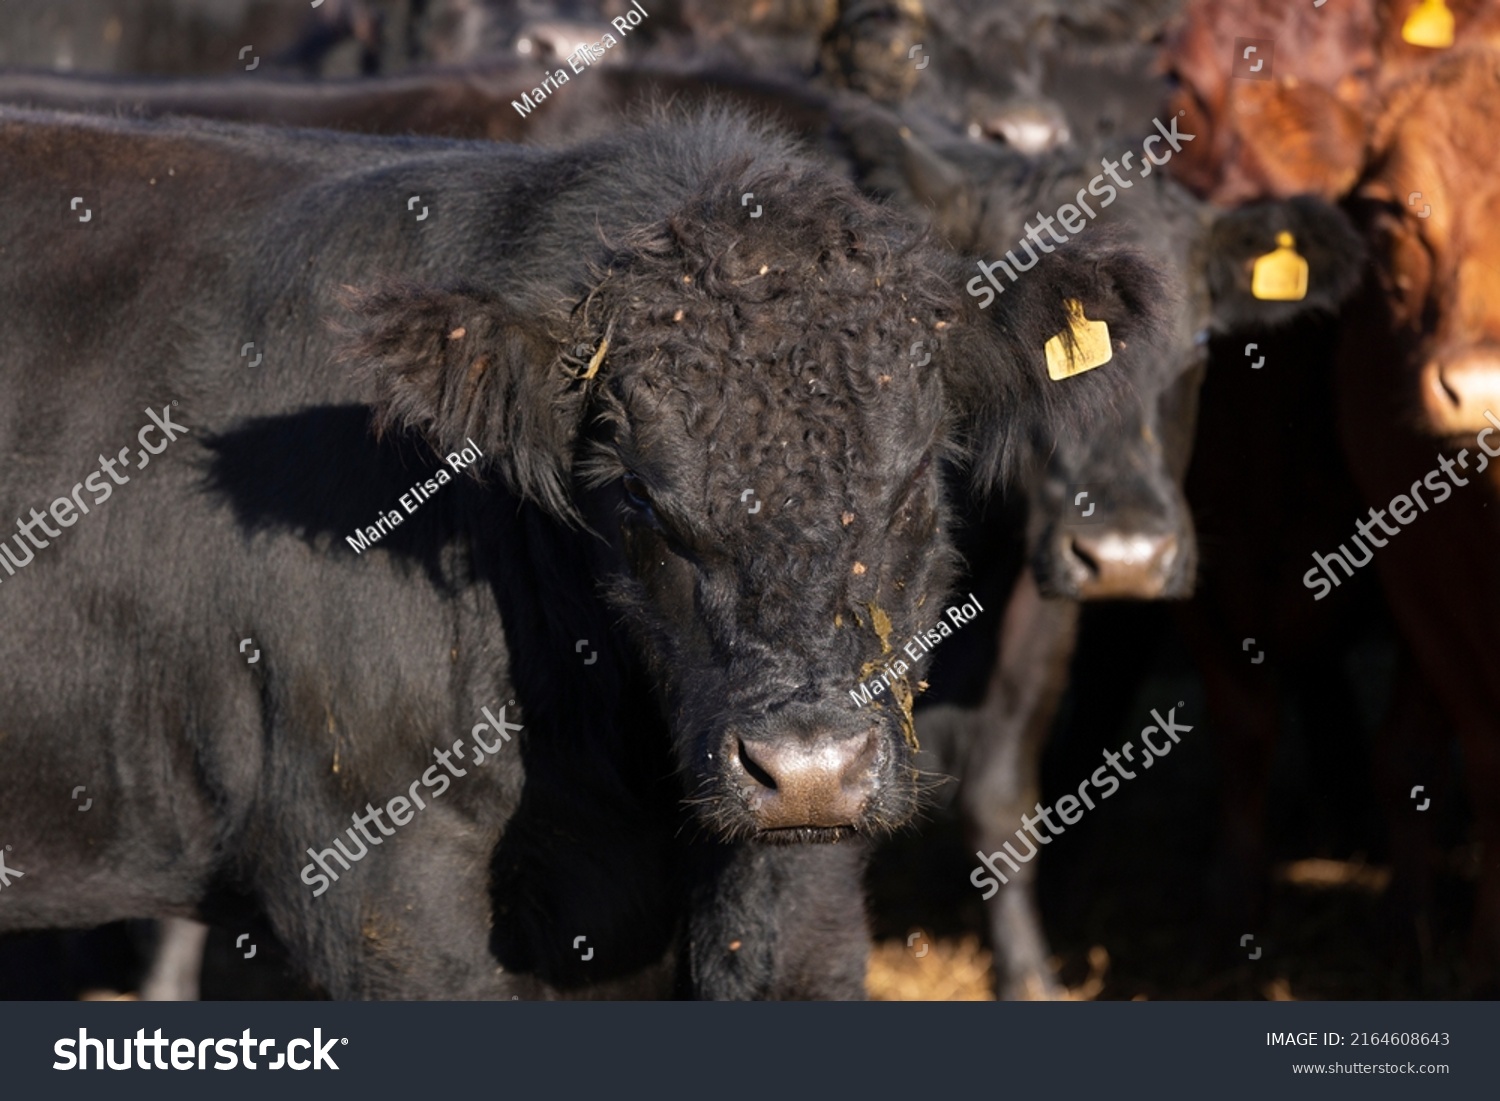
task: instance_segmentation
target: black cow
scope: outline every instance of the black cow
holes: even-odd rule
[[[0,65],[72,71],[178,75],[257,71],[263,74],[275,67],[296,69],[310,76],[372,72],[381,64],[381,17],[369,0],[324,0],[314,9],[304,0],[13,0],[0,9]]]
[[[621,116],[638,116],[654,104],[672,102],[680,107],[727,99],[813,141],[821,141],[830,123],[829,98],[815,89],[784,81],[762,79],[736,70],[634,63],[576,72],[561,85],[553,77],[557,69],[503,55],[489,62],[408,71],[389,77],[335,79],[315,83],[282,77],[245,77],[162,79],[85,76],[27,71],[0,71],[0,104],[147,118],[175,115],[371,133],[539,142],[573,140],[616,127]]]
[[[1210,334],[1266,333],[1306,312],[1329,314],[1358,283],[1360,247],[1345,217],[1327,204],[1305,199],[1219,216],[1138,155],[1132,164],[1122,141],[1024,155],[1006,144],[928,128],[930,143],[884,112],[843,104],[840,129],[849,136],[868,186],[926,210],[947,239],[967,252],[1023,266],[1056,236],[1042,231],[1039,219],[1068,203],[1082,234],[1116,235],[1150,258],[1169,286],[1167,342],[1148,361],[1129,400],[1087,440],[1032,442],[1043,463],[1008,511],[971,515],[960,544],[971,571],[959,588],[978,592],[987,614],[982,623],[933,658],[931,708],[917,713],[929,768],[962,777],[957,800],[981,855],[999,852],[1038,800],[1038,758],[1062,695],[1077,633],[1080,600],[1184,598],[1192,594],[1197,556],[1193,520],[1184,491]],[[1050,996],[1057,992],[1031,894],[1034,864],[1005,869],[1005,883],[978,866],[972,882],[985,891],[1002,996]],[[1272,249],[1282,230],[1290,231],[1310,266],[1309,293],[1297,302],[1259,301],[1250,294],[1250,263]]]
[[[1006,144],[1021,152],[1035,154],[1076,141],[1088,146],[1099,140],[1129,138],[1156,110],[1164,93],[1150,44],[1180,0],[1106,0],[1063,5],[1033,0],[997,5],[987,0],[840,0],[838,19],[824,37],[820,66],[824,81],[865,92],[888,105],[905,105],[978,139]]]
[[[907,821],[918,801],[908,689],[883,708],[852,710],[845,694],[902,637],[941,614],[953,560],[939,467],[964,454],[980,487],[994,483],[1037,434],[1073,432],[1117,393],[1154,334],[1155,277],[1127,251],[1101,245],[1053,257],[986,310],[964,292],[952,258],[775,137],[723,113],[660,121],[568,150],[0,111],[4,296],[0,370],[16,403],[0,439],[9,460],[0,493],[25,518],[5,544],[0,830],[14,879],[0,894],[0,930],[100,923],[128,915],[220,914],[246,899],[265,911],[294,958],[334,997],[484,997],[661,993],[676,963],[683,991],[703,996],[859,996],[864,916],[838,888],[793,936],[775,925],[776,899],[834,878],[856,885],[861,840]],[[1068,298],[1114,330],[1116,363],[1057,384],[1042,375],[1043,345],[1068,328]],[[82,815],[66,793],[82,784],[95,803]],[[941,335],[929,360],[910,347]]]

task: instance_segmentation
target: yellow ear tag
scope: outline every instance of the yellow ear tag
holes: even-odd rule
[[[1454,16],[1442,0],[1422,0],[1421,4],[1413,10],[1404,23],[1402,30],[1402,39],[1410,45],[1437,49],[1451,47],[1454,41]]]
[[[1306,296],[1308,284],[1308,262],[1296,251],[1293,235],[1283,231],[1277,235],[1277,248],[1255,260],[1252,272],[1252,294],[1256,299],[1274,301],[1299,301]]]
[[[1082,303],[1075,299],[1068,299],[1065,304],[1069,315],[1069,328],[1074,344],[1070,347],[1065,339],[1066,333],[1060,333],[1047,341],[1045,351],[1049,377],[1054,380],[1061,380],[1103,365],[1112,358],[1113,352],[1107,322],[1085,319]]]

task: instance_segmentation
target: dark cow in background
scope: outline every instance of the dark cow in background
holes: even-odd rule
[[[410,71],[387,77],[324,80],[315,84],[299,80],[230,78],[166,80],[78,76],[30,72],[0,72],[0,101],[16,106],[153,118],[171,115],[394,135],[402,134],[546,143],[603,133],[656,105],[670,102],[682,107],[726,100],[769,119],[820,146],[829,146],[830,100],[814,89],[727,70],[702,70],[666,64],[628,62],[590,73],[540,101],[522,100],[549,75],[541,65],[504,56],[492,62]]]
[[[889,115],[845,105],[838,129],[850,138],[867,185],[930,213],[934,223],[957,247],[976,255],[1029,257],[1025,227],[1090,190],[1102,225],[1082,231],[1123,240],[1146,255],[1168,281],[1169,334],[1131,395],[1090,438],[1067,443],[1032,441],[1041,463],[1006,511],[975,512],[960,543],[972,570],[959,589],[978,593],[989,612],[979,630],[947,645],[933,660],[931,708],[917,712],[932,770],[961,777],[957,801],[980,852],[996,853],[1037,801],[1038,758],[1057,711],[1075,641],[1080,600],[1184,598],[1192,594],[1197,555],[1193,521],[1183,489],[1210,335],[1272,330],[1305,313],[1331,314],[1353,289],[1358,275],[1359,242],[1339,212],[1313,199],[1218,216],[1160,172],[1111,177],[1073,148],[1032,157],[953,133],[942,146],[930,146]],[[1027,863],[1005,885],[982,873],[998,978],[1003,996],[1052,996],[1058,993],[1031,893],[1035,866]],[[1310,294],[1297,303],[1257,301],[1250,296],[1248,272],[1224,267],[1216,258],[1228,247],[1267,240],[1293,230],[1310,264]],[[1096,145],[1091,152],[1119,166],[1120,148]],[[1130,188],[1100,185],[1122,177]]]
[[[303,0],[12,0],[0,8],[0,66],[100,73],[108,72],[165,75],[200,75],[283,68],[311,75],[346,75],[377,70],[381,56],[379,16],[365,0],[326,0],[315,9]]]
[[[939,615],[953,566],[939,467],[965,459],[979,486],[993,484],[1038,435],[1082,433],[1153,343],[1157,280],[1133,255],[1103,242],[1053,257],[987,312],[962,292],[956,262],[777,139],[720,115],[664,121],[565,151],[177,123],[157,125],[0,111],[0,162],[7,200],[0,249],[29,260],[8,270],[0,364],[18,401],[0,447],[58,461],[10,463],[2,494],[19,509],[67,492],[85,453],[139,430],[143,447],[106,524],[76,513],[57,546],[24,529],[7,543],[6,699],[0,798],[10,859],[27,877],[0,897],[0,926],[8,930],[260,906],[299,964],[333,996],[482,997],[661,993],[675,965],[685,991],[702,996],[859,996],[864,915],[836,890],[796,936],[775,925],[777,894],[857,879],[858,839],[902,823],[918,805],[906,707],[852,712],[844,695],[895,638]],[[1042,346],[1068,326],[1067,298],[1112,327],[1116,363],[1060,384],[1042,380]],[[26,778],[80,776],[96,799],[88,817]],[[66,658],[46,609],[76,608],[67,647],[91,639],[87,666]],[[120,377],[146,361],[130,411],[87,380]],[[43,437],[96,439],[84,453],[42,446]],[[77,311],[78,271],[94,271],[87,314]],[[940,333],[933,359],[917,363],[910,343]],[[89,223],[68,209],[68,193],[86,191]],[[252,668],[234,643],[248,636],[262,656]],[[767,216],[752,220],[740,197],[751,191]],[[452,467],[451,484],[411,489]],[[264,365],[233,354],[253,340]],[[578,935],[599,958],[580,962]]]
[[[1200,436],[1186,484],[1198,523],[1203,557],[1196,594],[1174,617],[1191,650],[1208,703],[1208,729],[1219,761],[1218,838],[1205,898],[1209,919],[1203,930],[1211,955],[1225,960],[1245,931],[1264,927],[1270,873],[1267,804],[1273,767],[1289,722],[1305,728],[1310,773],[1320,797],[1314,807],[1320,849],[1347,854],[1371,834],[1365,769],[1369,751],[1346,658],[1383,623],[1378,596],[1369,583],[1344,585],[1328,602],[1312,602],[1301,583],[1307,549],[1334,538],[1358,500],[1332,428],[1335,401],[1329,365],[1338,343],[1338,324],[1329,316],[1298,319],[1279,331],[1252,321],[1276,305],[1255,300],[1250,288],[1254,262],[1276,249],[1278,236],[1288,232],[1309,264],[1312,293],[1324,287],[1331,305],[1345,300],[1358,286],[1364,249],[1352,226],[1328,227],[1321,200],[1302,198],[1249,205],[1220,219],[1232,231],[1216,235],[1209,272],[1221,302],[1241,315],[1237,335],[1213,340],[1200,411]]]
[[[929,0],[930,18],[941,33],[946,50],[931,80],[933,88],[944,87],[943,99],[965,105],[964,123],[973,136],[1001,141],[1023,152],[1037,152],[1072,141],[1091,149],[1097,143],[1137,140],[1141,126],[1161,112],[1163,93],[1152,43],[1177,8],[1180,0],[1110,0],[1063,5],[1034,1],[998,6],[979,0]]]

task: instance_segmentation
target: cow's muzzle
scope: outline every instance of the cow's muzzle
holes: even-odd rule
[[[882,733],[878,726],[861,723],[849,730],[780,731],[762,734],[730,733],[723,748],[729,779],[759,830],[858,827],[880,787]]]
[[[1500,415],[1500,345],[1477,345],[1431,359],[1422,367],[1420,387],[1425,426],[1432,434],[1439,436],[1470,435],[1490,425],[1484,415],[1486,409]]]
[[[1081,600],[1116,599],[1152,600],[1187,595],[1191,587],[1191,572],[1185,568],[1184,536],[1176,532],[1119,531],[1111,529],[1061,529],[1046,552],[1054,559],[1045,573],[1048,578],[1047,594]]]

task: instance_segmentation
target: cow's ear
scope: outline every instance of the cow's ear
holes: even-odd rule
[[[898,115],[863,98],[845,95],[834,98],[831,107],[835,133],[855,166],[861,185],[868,191],[897,202],[902,208],[922,212],[929,223],[949,245],[961,250],[972,247],[979,227],[981,203],[971,174],[912,132]]]
[[[1257,203],[1218,215],[1212,225],[1203,249],[1212,308],[1212,328],[1221,333],[1279,326],[1304,313],[1334,313],[1359,285],[1365,258],[1364,241],[1344,211],[1314,196],[1301,196],[1287,200]],[[1306,296],[1295,300],[1277,300],[1257,297],[1254,292],[1254,274],[1257,261],[1283,247],[1290,237],[1290,248],[1307,263]]]
[[[571,494],[571,466],[584,406],[583,383],[560,339],[549,332],[544,321],[483,290],[396,286],[369,292],[351,292],[346,300],[356,319],[347,353],[371,383],[376,431],[397,427],[415,429],[443,454],[463,448],[473,439],[484,457],[482,468],[496,471],[513,492],[538,503],[562,519],[578,520]]]
[[[1030,471],[1062,442],[1081,441],[1119,411],[1152,357],[1161,355],[1172,291],[1145,256],[1100,234],[1092,243],[1058,248],[1012,282],[1000,267],[990,267],[995,281],[1005,287],[1001,294],[983,273],[968,281],[965,316],[949,342],[944,364],[946,388],[954,401],[975,489],[983,494]],[[1090,338],[1106,335],[1096,324],[1106,326],[1110,358],[1100,366],[1056,379],[1048,369],[1047,344],[1057,338],[1080,364]],[[976,272],[972,262],[964,275]],[[1073,311],[1081,306],[1081,321]]]

